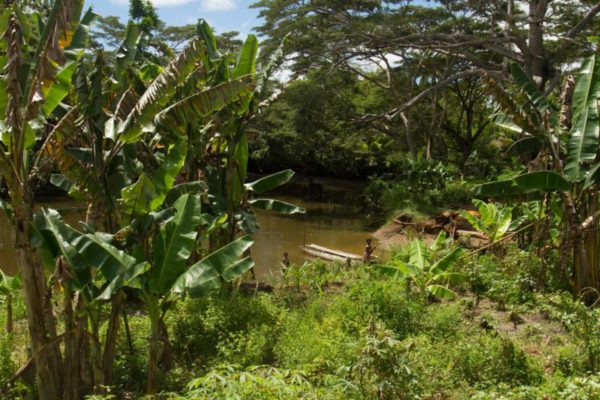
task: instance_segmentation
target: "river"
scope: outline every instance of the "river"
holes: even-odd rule
[[[304,207],[307,212],[301,215],[283,215],[268,211],[256,210],[260,231],[254,235],[255,243],[251,251],[252,256],[256,264],[256,275],[258,279],[266,280],[279,275],[283,253],[287,251],[292,263],[301,263],[309,258],[301,250],[301,245],[314,243],[323,246],[358,254],[362,254],[366,239],[371,234],[366,219],[358,207],[350,205],[342,199],[327,201],[309,201],[303,196],[277,195],[272,197]],[[0,269],[12,275],[18,270],[13,230],[3,211],[0,215]],[[79,204],[69,200],[43,201],[43,206],[58,209],[68,222],[76,227],[82,218],[84,210]]]

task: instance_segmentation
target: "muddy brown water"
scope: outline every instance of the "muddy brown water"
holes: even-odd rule
[[[252,257],[255,261],[257,278],[263,280],[279,277],[283,253],[287,251],[292,263],[302,263],[310,258],[301,251],[301,245],[312,243],[335,249],[362,255],[366,238],[371,237],[368,221],[357,207],[340,202],[328,201],[310,201],[301,197],[276,195],[272,197],[304,207],[308,211],[302,215],[283,215],[261,210],[256,210],[260,231],[254,235],[255,243],[251,250]],[[18,271],[13,230],[3,211],[0,215],[0,269],[11,275]],[[80,204],[70,200],[41,201],[42,206],[59,210],[66,220],[76,228],[85,211]]]

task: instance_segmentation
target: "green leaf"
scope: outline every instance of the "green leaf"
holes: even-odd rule
[[[239,56],[237,62],[237,64],[233,72],[232,77],[234,79],[247,75],[254,77],[256,70],[256,64],[258,49],[258,41],[255,35],[248,35],[247,39],[242,48]]]
[[[197,235],[196,228],[202,221],[200,198],[186,193],[173,204],[176,212],[174,217],[161,226],[155,241],[153,254],[154,262],[149,277],[149,286],[151,291],[158,294],[167,292],[180,275],[185,271],[187,262],[195,248]]]
[[[112,280],[109,283],[97,298],[97,300],[108,301],[123,287],[142,288],[138,281],[138,278],[150,269],[150,264],[146,262],[141,262],[126,270],[123,270]]]
[[[149,86],[140,98],[126,119],[119,127],[118,133],[121,140],[127,142],[135,142],[143,133],[144,129],[151,125],[155,117],[169,101],[176,92],[177,88],[194,69],[198,60],[201,59],[204,52],[204,48],[198,39],[193,39],[189,44],[161,73]]]
[[[287,169],[265,177],[261,178],[256,181],[246,184],[246,189],[258,194],[262,194],[283,185],[291,180],[294,175],[294,171]]]
[[[512,207],[504,207],[500,212],[498,220],[498,225],[493,238],[489,238],[493,241],[496,241],[502,238],[509,230],[511,225],[512,219]]]
[[[400,261],[396,261],[394,265],[392,267],[396,269],[397,271],[403,275],[412,276],[418,275],[422,273],[423,271],[417,267],[411,264],[408,264]]]
[[[217,44],[212,30],[208,23],[204,20],[199,20],[197,26],[197,31],[198,35],[202,40],[204,44],[209,60],[210,61],[218,59],[221,57],[217,49]]]
[[[90,281],[94,270],[98,270],[109,280],[114,279],[118,274],[131,268],[136,262],[135,258],[109,244],[104,236],[99,234],[84,234],[66,224],[56,210],[42,208],[41,215],[36,215],[35,219],[37,228],[50,247],[57,250],[54,256],[63,255],[73,271],[79,287],[82,287]]]
[[[150,202],[150,209],[153,211],[158,209],[163,203],[168,193],[171,189],[177,176],[180,172],[184,164],[187,153],[187,141],[181,138],[176,143],[170,146],[163,162],[152,178],[156,194],[155,198]]]
[[[61,174],[52,174],[50,178],[50,182],[55,186],[63,190],[67,193],[72,189],[73,185],[70,181],[65,175]]]
[[[445,286],[435,284],[433,285],[428,285],[427,290],[434,296],[441,299],[451,299],[455,298],[455,293],[447,287]]]
[[[175,136],[185,134],[187,131],[188,124],[192,124],[211,114],[217,112],[230,105],[235,103],[243,98],[253,90],[253,83],[251,77],[247,76],[234,80],[230,81],[208,89],[185,98],[175,103],[157,114],[154,119],[154,124],[160,128],[163,136]]]
[[[591,187],[593,184],[597,184],[599,179],[600,179],[600,163],[598,163],[592,168],[587,172],[587,175],[583,186],[582,191],[584,191]]]
[[[538,154],[541,150],[543,146],[543,142],[539,138],[533,137],[528,137],[515,141],[507,150],[507,155],[517,156],[523,154]]]
[[[225,268],[222,274],[223,279],[227,282],[230,282],[238,278],[248,271],[254,267],[254,261],[249,257],[247,257]]]
[[[511,73],[515,81],[527,95],[538,111],[542,114],[548,110],[552,110],[555,109],[538,88],[534,81],[530,78],[528,74],[524,72],[520,65],[516,63],[511,63]]]
[[[305,209],[302,208],[283,201],[272,199],[259,198],[248,201],[250,205],[257,208],[266,210],[270,210],[281,213],[286,214],[290,214],[305,213]]]
[[[164,205],[170,206],[180,197],[184,194],[188,193],[195,194],[200,194],[207,191],[208,187],[205,181],[195,181],[193,182],[187,182],[177,185],[173,186],[165,198]]]
[[[439,273],[447,271],[462,255],[464,251],[462,248],[459,247],[454,249],[449,253],[441,259],[434,264],[431,268],[431,273]]]
[[[420,240],[416,239],[411,242],[410,249],[409,264],[414,266],[420,270],[420,271],[424,271],[426,262],[427,262],[425,252],[425,244]]]
[[[141,35],[140,27],[136,24],[132,22],[129,22],[124,33],[123,41],[121,43],[115,54],[116,63],[115,64],[115,73],[118,79],[123,83],[126,81],[125,77],[127,68],[134,62]]]
[[[561,191],[567,191],[571,189],[570,184],[565,179],[555,172],[551,171],[536,171],[518,176],[514,180],[519,187],[527,191],[540,191],[545,192],[558,190]]]
[[[0,293],[4,291],[4,294],[8,294],[13,292],[21,288],[21,279],[19,275],[10,276],[6,274],[0,269]]]
[[[67,95],[71,87],[73,75],[77,67],[78,62],[87,46],[87,38],[90,27],[97,15],[90,8],[83,17],[74,33],[69,47],[64,50],[67,57],[68,62],[55,76],[53,84],[43,90],[45,101],[43,107],[44,115],[50,115]]]
[[[556,172],[550,171],[539,171],[521,175],[512,180],[506,180],[486,183],[473,188],[473,195],[479,197],[484,197],[503,198],[533,194],[541,192],[564,191],[570,190],[570,184]]]
[[[124,213],[130,216],[134,216],[146,214],[151,211],[151,205],[156,196],[156,189],[152,180],[143,172],[135,183],[122,189],[121,195],[122,201],[122,208]]]
[[[584,164],[594,161],[598,151],[600,131],[600,125],[598,109],[598,98],[600,94],[600,66],[594,54],[585,60],[580,68],[573,94],[572,104],[573,108],[573,121],[571,135],[567,147],[567,158],[565,164],[565,178],[571,182],[579,181],[584,178],[582,171]]]
[[[221,286],[221,277],[227,276],[227,279],[232,280],[236,278],[235,274],[239,273],[248,267],[248,261],[244,261],[241,265],[239,262],[241,257],[253,244],[252,239],[248,234],[232,242],[211,254],[192,266],[180,276],[172,287],[171,292],[175,294],[182,295],[188,294],[192,297],[199,297],[207,294]]]

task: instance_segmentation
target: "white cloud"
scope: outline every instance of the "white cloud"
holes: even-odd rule
[[[195,0],[151,0],[154,6],[159,7],[172,7],[179,6],[191,3],[197,1]],[[111,0],[111,2],[117,4],[121,5],[125,5],[129,4],[129,0]]]
[[[228,11],[232,10],[236,8],[235,0],[202,0],[202,9],[206,11]]]

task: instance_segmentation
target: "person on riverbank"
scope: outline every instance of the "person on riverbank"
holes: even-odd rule
[[[281,263],[282,265],[284,274],[289,267],[290,265],[290,262],[288,252],[284,252],[283,257],[283,259]]]
[[[366,241],[366,245],[365,250],[363,256],[363,262],[367,264],[368,264],[372,263],[372,260],[373,254],[376,248],[372,246],[372,240],[373,239],[369,238]]]

